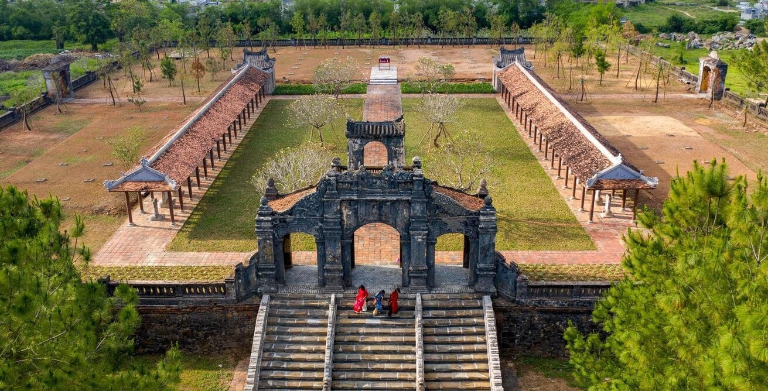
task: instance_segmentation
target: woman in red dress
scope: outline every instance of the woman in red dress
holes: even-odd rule
[[[354,302],[353,309],[355,313],[359,313],[366,307],[366,301],[368,297],[368,292],[363,285],[359,285],[358,292]]]
[[[388,313],[388,317],[392,317],[392,314],[397,314],[398,310],[399,310],[398,301],[400,290],[401,289],[397,288],[390,294],[389,298],[388,309],[389,309]]]

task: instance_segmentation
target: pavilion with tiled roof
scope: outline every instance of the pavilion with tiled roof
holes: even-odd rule
[[[539,76],[522,64],[515,62],[498,74],[502,97],[507,106],[513,109],[514,115],[537,145],[539,150],[544,152],[546,159],[550,159],[550,168],[554,169],[557,156],[558,179],[564,170],[566,186],[572,176],[572,198],[576,196],[577,183],[582,187],[581,207],[583,211],[587,192],[592,191],[592,199],[589,211],[589,221],[592,221],[596,198],[600,191],[622,192],[622,208],[625,205],[628,191],[634,191],[633,217],[636,213],[640,191],[654,189],[658,186],[658,178],[645,176],[642,171],[632,165],[590,124],[554,92]]]
[[[507,49],[502,46],[499,49],[499,56],[493,58],[493,63],[492,84],[495,91],[500,91],[501,85],[497,75],[513,64],[518,63],[529,69],[533,69],[532,65],[525,57],[525,50],[522,46],[515,49]]]
[[[228,144],[232,146],[232,136],[237,137],[238,130],[242,132],[244,124],[265,98],[265,82],[269,79],[269,74],[247,63],[235,72],[232,76],[211,94],[201,106],[196,110],[173,132],[168,135],[157,145],[153,148],[149,157],[143,157],[138,165],[115,180],[104,181],[104,185],[109,192],[121,192],[125,194],[129,223],[133,224],[131,212],[130,193],[138,193],[140,207],[143,211],[142,198],[155,193],[163,193],[168,202],[171,224],[175,223],[173,201],[173,194],[177,193],[179,205],[183,212],[183,194],[185,181],[189,199],[193,197],[192,180],[194,176],[198,190],[201,186],[200,173],[201,166],[206,179],[208,166],[214,169],[214,149],[220,160],[222,147],[226,153]]]

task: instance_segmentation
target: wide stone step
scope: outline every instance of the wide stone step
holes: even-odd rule
[[[273,391],[282,390],[322,390],[323,387],[322,380],[318,381],[312,380],[282,380],[274,379],[262,380],[260,379],[258,386],[258,390],[275,390]]]
[[[381,381],[393,380],[406,381],[416,381],[416,376],[415,369],[412,371],[405,372],[391,371],[338,371],[334,370],[332,374],[333,380],[358,380]]]
[[[359,365],[367,365],[367,363],[406,363],[415,362],[415,354],[412,353],[408,354],[394,354],[372,353],[334,353],[334,364],[343,363],[362,363]]]
[[[475,309],[452,309],[444,310],[446,309],[424,310],[423,313],[423,318],[446,318],[469,317],[483,317],[483,310],[479,308]]]
[[[473,318],[457,318],[453,319],[447,318],[423,318],[423,324],[425,331],[427,327],[469,326],[480,326],[484,327],[485,323],[483,318],[471,317]]]
[[[376,344],[367,343],[363,345],[361,344],[334,344],[334,353],[374,353],[397,354],[402,354],[415,353],[415,346],[409,345],[393,345],[388,343],[388,341],[377,342]]]
[[[482,300],[482,294],[474,293],[432,293],[430,294],[422,294],[422,302],[427,301],[433,301],[456,300]]]
[[[275,370],[266,370],[262,369],[260,372],[260,380],[267,380],[271,379],[280,380],[299,380],[318,381],[322,382],[323,378],[323,370],[303,370],[297,371]]]
[[[261,367],[263,371],[264,369],[271,370],[287,370],[294,371],[298,370],[313,371],[324,371],[324,361],[315,362],[297,361],[262,361]]]
[[[394,344],[412,344],[416,342],[415,330],[411,330],[411,335],[394,335],[390,334],[382,337],[376,337],[366,333],[360,334],[336,335],[335,340],[336,344],[340,342],[345,343],[355,342],[360,343],[367,343],[373,339],[386,341],[387,343]]]
[[[424,358],[425,363],[460,363],[483,362],[487,362],[487,353],[438,353],[426,353],[425,351]]]
[[[317,299],[283,299],[270,299],[270,308],[295,308],[293,309],[302,308],[323,308],[328,309],[329,304],[330,304],[329,300]]]
[[[340,325],[361,325],[377,327],[415,327],[415,318],[406,318],[394,317],[390,318],[384,317],[378,317],[374,318],[370,317],[348,318],[337,318],[337,327]]]
[[[342,370],[347,370],[378,371],[399,371],[403,372],[414,371],[416,370],[416,366],[415,362],[403,363],[405,362],[335,362],[333,366],[333,371]]]
[[[481,335],[485,336],[485,327],[470,326],[472,327],[455,326],[450,327],[423,327],[423,334],[425,337],[429,335],[442,335],[446,336],[461,335]]]
[[[480,380],[476,381],[427,381],[425,385],[427,390],[450,390],[454,391],[459,390],[465,391],[486,390],[486,391],[490,389],[490,382],[486,380],[486,381]]]
[[[327,318],[327,308],[323,309],[309,309],[277,308],[270,306],[269,313],[268,312],[269,317],[288,318],[317,318],[319,319],[325,317]]]
[[[486,342],[485,334],[480,335],[445,335],[437,336],[433,335],[425,336],[423,338],[424,343],[435,344],[458,344],[467,343],[471,344],[484,343]]]
[[[478,352],[487,352],[487,344],[426,344],[424,346],[424,353],[455,353]]]
[[[411,381],[372,381],[366,380],[360,381],[344,380],[332,381],[332,389],[335,390],[415,390],[415,382]]]
[[[487,361],[482,362],[478,361],[479,362],[459,363],[425,363],[424,368],[425,372],[453,372],[476,371],[488,371],[488,365]]]
[[[262,362],[267,361],[283,361],[306,362],[325,362],[324,348],[322,353],[309,353],[311,352],[300,353],[280,351],[264,351],[262,357]]]
[[[295,344],[303,343],[315,345],[318,344],[325,344],[326,339],[326,335],[295,335],[287,334],[271,335],[267,334],[264,340],[267,342],[290,343]]]
[[[413,335],[415,332],[415,327],[412,325],[405,327],[390,328],[376,327],[352,326],[347,325],[343,326],[337,325],[336,331],[336,335],[356,335],[363,334],[371,336],[381,335],[383,339],[390,335],[394,336],[401,335]]]
[[[327,327],[305,327],[283,326],[267,326],[267,335],[291,334],[299,332],[305,335],[314,335],[323,336],[323,337],[327,335]]]
[[[425,381],[453,381],[476,380],[489,380],[489,374],[486,368],[486,372],[476,371],[452,372],[433,372],[425,373]]]
[[[291,326],[299,328],[310,327],[327,327],[327,315],[323,318],[283,318],[273,317],[270,315],[267,322],[268,326]]]
[[[465,299],[448,299],[444,300],[428,300],[422,302],[422,308],[426,310],[427,309],[437,309],[460,308],[482,308],[483,306],[482,300],[478,299],[467,300]]]
[[[269,342],[263,344],[264,351],[275,352],[307,353],[316,353],[325,351],[325,343],[315,345],[303,344],[277,343],[267,343]]]

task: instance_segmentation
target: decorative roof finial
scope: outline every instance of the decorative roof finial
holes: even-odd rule
[[[487,188],[487,183],[485,178],[482,178],[480,182],[477,195],[483,198],[486,198],[489,194],[489,192]]]
[[[267,182],[267,187],[265,191],[264,198],[265,198],[270,201],[276,199],[279,195],[279,194],[275,186],[275,182],[273,178],[269,178]]]

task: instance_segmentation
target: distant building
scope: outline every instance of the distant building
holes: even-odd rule
[[[745,20],[764,19],[768,13],[768,0],[762,0],[752,5],[747,2],[740,2],[737,6],[738,9],[741,10],[740,17],[741,20]]]

